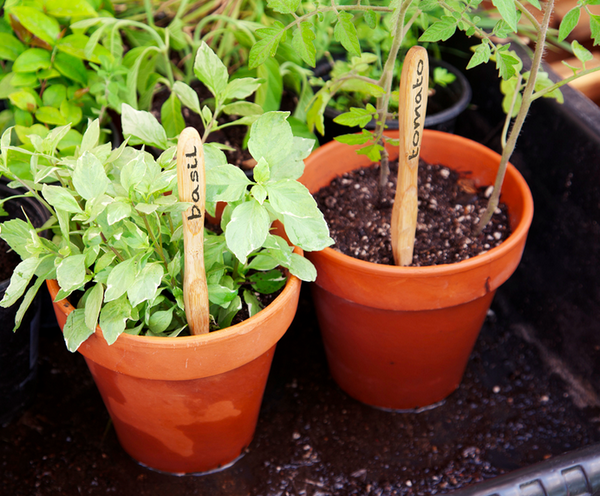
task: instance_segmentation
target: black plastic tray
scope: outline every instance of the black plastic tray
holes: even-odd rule
[[[499,290],[475,348],[460,388],[437,408],[417,413],[390,413],[364,406],[341,392],[329,375],[308,286],[303,287],[298,314],[291,328],[278,345],[255,436],[245,456],[226,471],[198,477],[175,477],[150,471],[136,464],[120,447],[82,357],[68,353],[50,316],[40,338],[40,387],[36,402],[8,425],[0,429],[0,493],[4,495],[74,495],[78,494],[312,496],[440,494],[473,495],[582,495],[598,493],[600,426],[600,177],[600,109],[576,92],[566,90],[564,106],[547,100],[537,101],[526,123],[514,160],[532,187],[536,211],[523,261],[513,278]],[[467,73],[473,87],[473,105],[457,122],[456,132],[497,147],[502,118],[493,67]]]

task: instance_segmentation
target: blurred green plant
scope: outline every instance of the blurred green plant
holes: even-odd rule
[[[89,84],[93,77],[90,70],[90,64],[99,63],[102,57],[106,57],[108,51],[100,45],[93,50],[86,50],[90,38],[71,26],[79,20],[114,15],[110,0],[49,0],[45,1],[7,0],[4,4],[3,16],[0,20],[0,62],[1,66],[0,97],[4,102],[6,108],[0,112],[0,128],[4,131],[8,126],[15,125],[15,133],[21,143],[31,145],[28,135],[35,134],[44,138],[53,127],[69,124],[71,128],[58,145],[58,150],[65,151],[81,143],[82,133],[88,119],[98,116],[98,104],[89,92]]]

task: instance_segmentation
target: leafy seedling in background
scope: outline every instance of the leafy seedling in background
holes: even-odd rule
[[[15,133],[22,144],[31,145],[31,134],[44,139],[53,127],[69,125],[70,129],[58,144],[59,151],[66,151],[81,143],[82,133],[88,119],[97,116],[98,105],[89,93],[89,63],[98,63],[108,52],[100,45],[92,51],[87,51],[88,37],[70,27],[72,23],[82,19],[94,18],[100,15],[112,15],[112,6],[108,0],[92,3],[82,0],[55,0],[41,4],[19,0],[10,0],[4,3],[4,14],[0,21],[0,58],[3,62],[0,84],[0,99],[5,100],[7,108],[0,113],[0,124],[3,130],[15,124]]]
[[[479,230],[485,228],[497,206],[506,167],[531,104],[534,100],[543,96],[561,99],[560,86],[600,68],[587,69],[584,62],[591,60],[591,54],[577,42],[572,43],[573,52],[584,64],[582,69],[573,68],[573,76],[555,84],[540,68],[554,1],[546,2],[544,9],[538,0],[527,0],[528,4],[543,12],[543,20],[539,23],[523,3],[513,0],[499,0],[494,2],[495,9],[484,14],[478,10],[481,0],[432,1],[428,0],[398,0],[375,5],[331,3],[306,5],[296,0],[267,0],[268,7],[288,18],[287,24],[278,21],[257,31],[260,40],[253,46],[250,55],[250,67],[256,67],[277,52],[279,44],[290,35],[297,51],[308,65],[315,67],[315,26],[322,22],[330,22],[335,38],[346,51],[349,59],[363,56],[355,26],[355,19],[363,17],[365,23],[375,26],[381,17],[387,16],[386,26],[390,37],[390,48],[379,80],[374,80],[351,70],[332,79],[336,90],[345,85],[361,86],[376,99],[377,105],[353,108],[335,120],[341,124],[364,127],[372,118],[377,122],[374,132],[364,131],[359,134],[338,136],[337,141],[361,146],[358,152],[381,164],[380,189],[386,186],[389,173],[388,157],[383,141],[391,141],[383,133],[389,112],[395,63],[405,35],[418,18],[426,16],[427,20],[422,24],[428,27],[418,40],[423,43],[434,43],[447,40],[459,29],[469,36],[475,36],[481,41],[474,46],[468,69],[491,60],[495,62],[500,79],[513,90],[509,91],[505,106],[508,113],[503,135],[503,150],[501,163],[486,213],[479,222]],[[519,32],[519,22],[529,23],[537,41],[529,70],[524,69],[525,64],[509,45],[497,40]],[[580,11],[597,2],[593,0],[582,0],[563,20],[559,29],[559,41],[564,40],[575,26]],[[332,94],[325,90],[316,95],[309,120],[322,132],[322,113]],[[591,36],[595,44],[600,42],[600,23],[598,16],[590,15]],[[487,25],[495,13],[499,14],[489,32],[480,27],[484,17]]]

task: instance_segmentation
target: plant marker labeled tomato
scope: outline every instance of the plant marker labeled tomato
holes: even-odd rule
[[[399,151],[398,182],[392,214],[392,248],[396,265],[407,266],[412,263],[418,210],[418,165],[426,111],[428,92],[428,77],[429,73],[427,52],[423,47],[415,46],[409,50],[404,61],[401,77],[399,96],[400,107],[399,124]]]

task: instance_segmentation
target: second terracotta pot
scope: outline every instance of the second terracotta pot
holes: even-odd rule
[[[312,293],[331,373],[342,389],[358,400],[377,407],[399,410],[422,408],[439,402],[455,390],[460,383],[470,354],[497,288],[509,278],[519,264],[533,214],[533,202],[530,191],[520,173],[511,165],[508,170],[503,187],[501,201],[507,204],[512,234],[504,243],[482,255],[454,264],[426,267],[403,267],[375,264],[355,259],[330,248],[305,255],[317,266],[317,282],[312,285]],[[495,152],[471,140],[442,132],[425,130],[420,156],[427,162],[441,164],[465,173],[479,186],[493,184],[500,157]],[[307,159],[305,172],[301,180],[312,193],[330,183],[334,177],[369,164],[369,159],[355,153],[355,147],[332,142],[320,148]],[[389,148],[392,160],[398,156],[397,149]]]
[[[84,356],[112,420],[121,445],[130,455],[144,465],[160,471],[179,474],[206,472],[222,468],[234,462],[251,442],[256,426],[260,407],[276,344],[292,322],[297,308],[301,281],[291,275],[282,292],[270,305],[248,320],[226,329],[203,335],[170,338],[139,336],[123,334],[110,347],[103,338],[100,329],[81,345],[78,351]],[[53,304],[61,330],[73,308],[66,299]],[[53,300],[59,289],[56,280],[46,281]]]

